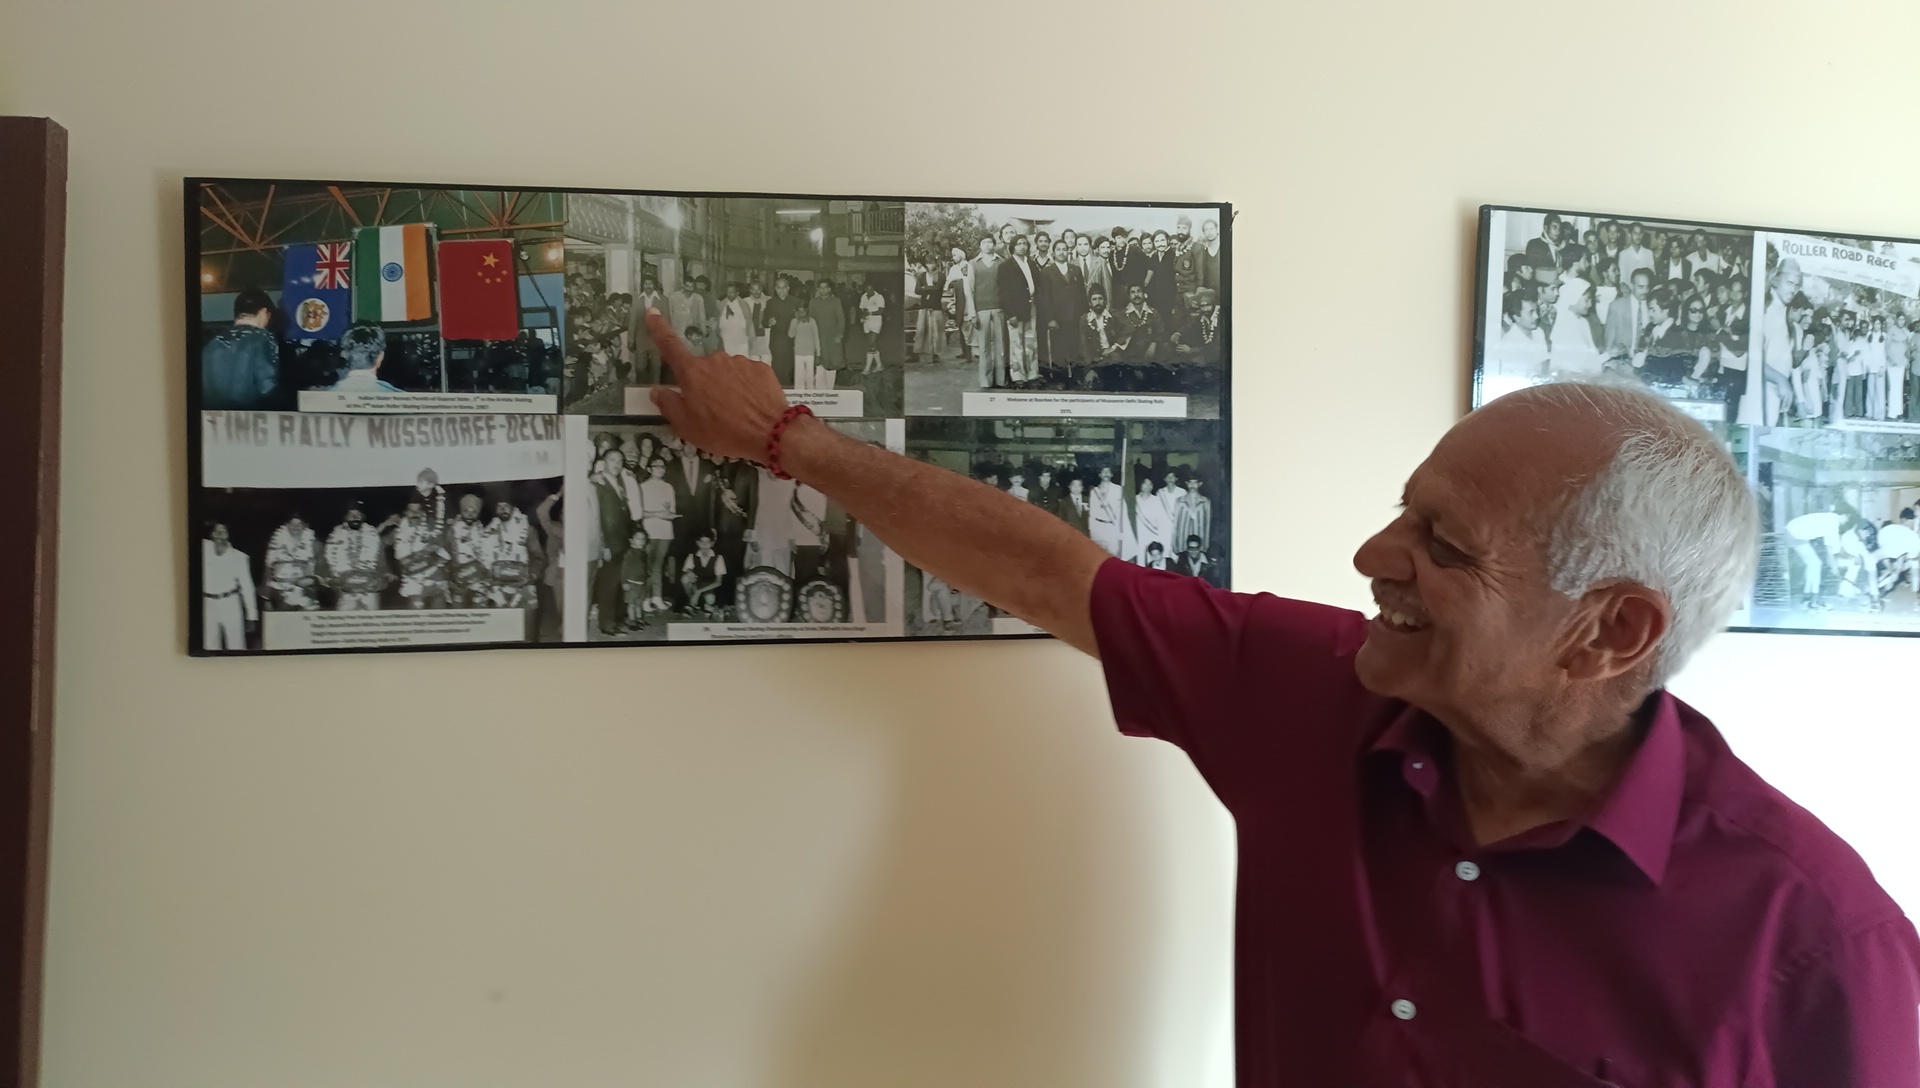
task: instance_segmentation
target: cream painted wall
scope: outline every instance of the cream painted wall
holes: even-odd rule
[[[352,659],[193,661],[184,657],[179,177],[192,173],[499,183],[1072,197],[1229,199],[1237,203],[1237,566],[1247,586],[1359,605],[1349,553],[1387,515],[1402,478],[1462,408],[1475,206],[1492,201],[1920,236],[1920,144],[1914,136],[1920,9],[1909,0],[1319,3],[1201,0],[1190,3],[686,4],[0,0],[0,112],[52,115],[72,130],[59,706],[44,1083],[61,1088],[744,1086],[1216,1086],[1228,1084],[1232,828],[1178,752],[1112,734],[1095,666],[1055,644],[510,652]],[[1914,640],[1722,638],[1676,687],[1720,720],[1738,750],[1853,840],[1909,908],[1920,912]]]

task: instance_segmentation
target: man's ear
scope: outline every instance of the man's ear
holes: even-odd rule
[[[1592,589],[1577,606],[1575,622],[1561,662],[1571,680],[1605,680],[1629,673],[1651,661],[1672,624],[1672,606],[1665,595],[1632,582],[1620,582]]]

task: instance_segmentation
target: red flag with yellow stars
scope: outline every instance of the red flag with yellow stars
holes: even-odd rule
[[[438,246],[439,282],[441,297],[441,337],[448,340],[514,340],[520,332],[517,286],[512,243],[505,240],[476,240],[468,241],[441,241]]]

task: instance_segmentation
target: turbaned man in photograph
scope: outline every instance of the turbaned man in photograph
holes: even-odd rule
[[[1118,727],[1180,745],[1237,821],[1236,1055],[1241,1086],[1462,1086],[1466,1088],[1681,1084],[1712,1088],[1909,1088],[1920,1080],[1920,937],[1852,848],[1744,766],[1709,720],[1664,691],[1665,682],[1730,618],[1755,572],[1759,531],[1754,500],[1733,461],[1707,430],[1653,394],[1608,385],[1544,385],[1506,395],[1455,424],[1406,483],[1398,516],[1358,548],[1353,564],[1371,583],[1378,615],[1217,587],[1123,562],[1055,516],[971,479],[845,437],[790,406],[765,366],[721,354],[692,359],[667,323],[649,316],[682,386],[655,392],[657,406],[682,438],[710,452],[768,463],[838,502],[912,565],[1101,659]]]

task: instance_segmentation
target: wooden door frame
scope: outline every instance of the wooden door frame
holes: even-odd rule
[[[0,1083],[28,1088],[38,1085],[54,680],[60,412],[61,332],[65,249],[67,132],[46,118],[0,117],[0,326],[6,341],[0,360],[0,468],[15,482],[7,488],[8,523],[0,538],[0,737],[0,1054]]]

